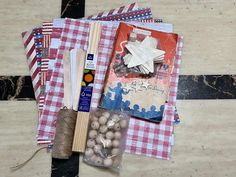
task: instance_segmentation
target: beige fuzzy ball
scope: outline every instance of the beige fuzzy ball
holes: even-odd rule
[[[120,145],[120,141],[118,140],[113,140],[112,142],[112,146],[115,148],[119,147]]]
[[[94,147],[94,152],[96,153],[100,153],[102,149],[102,146],[98,144],[97,143]]]
[[[89,148],[87,148],[85,152],[85,156],[87,157],[91,157],[95,154],[94,153],[93,149]]]
[[[103,142],[104,147],[106,148],[110,148],[112,145],[112,141],[109,139],[105,139]]]
[[[123,128],[127,128],[128,126],[128,121],[124,119],[123,118],[120,122],[120,127]]]
[[[121,128],[119,123],[116,123],[114,126],[114,130],[116,131],[120,131]]]
[[[107,112],[104,112],[101,114],[107,118],[111,117],[110,116],[110,113],[106,111]]]
[[[90,157],[90,161],[92,161],[94,163],[97,158],[97,155],[93,154],[95,155],[92,155],[91,159]]]
[[[95,145],[95,140],[91,139],[88,139],[87,144],[88,149],[89,148],[93,148]]]
[[[114,114],[111,116],[111,120],[115,121],[113,122],[117,122],[121,119],[120,118],[118,114]]]
[[[108,130],[109,129],[113,129],[115,124],[115,121],[111,120],[110,119],[107,123]]]
[[[98,121],[98,117],[94,116],[93,115],[90,119],[92,120],[90,121]]]
[[[107,158],[103,160],[105,161],[103,162],[105,167],[109,167],[112,166],[113,162],[111,158]]]
[[[91,128],[95,130],[99,129],[99,125],[98,121],[93,121],[91,124]]]
[[[111,154],[115,156],[119,155],[121,151],[119,148],[114,148],[111,150]]]
[[[114,133],[112,131],[108,131],[106,134],[106,138],[112,140],[114,137]]]
[[[103,113],[99,110],[97,110],[93,113],[96,117],[100,117],[102,114]]]
[[[96,138],[97,134],[98,134],[96,130],[90,130],[89,133],[89,138],[94,139]]]
[[[108,129],[106,125],[102,125],[99,129],[99,132],[102,133],[106,133]]]
[[[96,138],[96,143],[98,144],[102,144],[102,141],[104,141],[104,138],[102,134],[99,134]]]
[[[120,139],[121,137],[121,132],[120,131],[116,131],[114,134],[115,139]]]
[[[99,119],[100,126],[101,125],[105,125],[107,121],[107,117],[103,116],[102,115]]]
[[[98,156],[96,157],[94,162],[96,166],[101,166],[103,163],[103,159],[100,157]]]

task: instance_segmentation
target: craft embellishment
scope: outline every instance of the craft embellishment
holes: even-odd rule
[[[156,50],[157,44],[157,39],[156,39],[152,37],[146,36],[144,40],[141,42],[134,40],[134,37],[131,37],[132,41],[127,43],[125,46],[126,48],[130,53],[126,54],[123,58],[124,60],[124,64],[127,65],[128,68],[130,68],[138,66],[139,70],[140,68],[141,73],[145,74],[154,73],[154,63],[162,63],[164,59],[164,57],[165,51],[157,49]],[[130,35],[134,34],[136,33],[132,33]]]

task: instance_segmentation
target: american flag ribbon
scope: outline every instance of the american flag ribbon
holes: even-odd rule
[[[41,76],[42,78],[41,70],[42,54],[43,42],[42,27],[38,27],[38,28],[33,29],[34,35],[34,39],[36,55],[38,68],[39,68],[38,71],[39,80],[36,81],[40,83],[40,87],[38,88],[40,92],[40,93],[37,99],[38,100],[39,114],[41,114],[42,107],[41,100]],[[34,80],[34,78],[31,79]]]
[[[41,69],[41,85],[40,89],[41,91],[40,95],[39,108],[40,110],[44,110],[43,109],[45,98],[45,90],[47,78],[48,65],[49,59],[49,51],[51,40],[51,36],[53,29],[53,23],[51,22],[44,22],[42,25],[43,44],[42,49]]]
[[[52,32],[53,23],[51,22],[43,22],[42,27],[42,34],[45,35],[50,35]]]

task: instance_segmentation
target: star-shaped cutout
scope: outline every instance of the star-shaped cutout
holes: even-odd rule
[[[137,41],[138,42],[128,42],[126,45],[127,50],[131,53],[124,56],[124,62],[127,66],[129,68],[136,67],[134,66],[139,66],[140,70],[145,74],[148,74],[149,72],[153,73],[154,71],[154,62],[157,63],[163,62],[165,51],[157,49],[156,48],[157,44],[157,40],[155,38],[148,36],[141,42],[141,43]]]

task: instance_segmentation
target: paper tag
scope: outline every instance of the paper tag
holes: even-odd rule
[[[142,34],[146,36],[151,36],[151,31],[144,30],[142,29],[134,28],[133,32],[138,34]]]
[[[86,60],[85,63],[85,69],[96,70],[97,58],[98,57],[94,54],[87,54]]]
[[[93,87],[89,86],[83,86],[85,87],[81,87],[81,92],[79,102],[78,111],[87,112],[91,111],[90,110],[90,107],[92,95]]]

